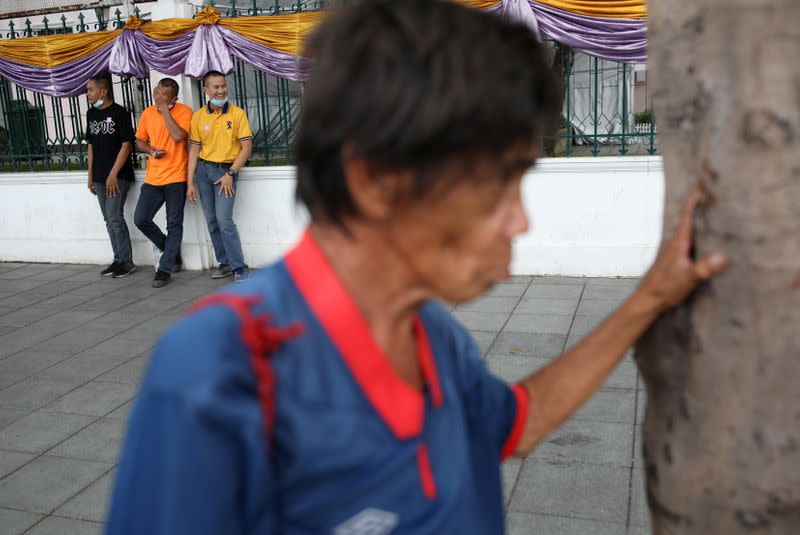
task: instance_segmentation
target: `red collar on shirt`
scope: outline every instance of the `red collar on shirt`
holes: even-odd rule
[[[425,403],[424,395],[403,381],[393,369],[388,358],[377,344],[363,315],[321,251],[310,231],[306,230],[298,245],[286,256],[285,263],[292,279],[337,349],[366,398],[398,439],[409,439],[420,435],[424,426]],[[421,371],[431,393],[434,406],[439,407],[443,402],[442,391],[429,341],[422,322],[418,315],[414,317],[414,330],[417,342],[417,356]]]

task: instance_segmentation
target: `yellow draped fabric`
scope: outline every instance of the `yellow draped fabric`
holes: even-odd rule
[[[53,68],[88,55],[115,41],[122,30],[111,31],[31,37],[5,40],[0,40],[0,57],[16,62],[43,68]]]
[[[195,19],[174,18],[157,21],[149,22],[142,25],[140,31],[149,37],[161,41],[165,41],[175,39],[187,32],[195,29],[200,25]]]
[[[569,12],[589,16],[607,18],[614,18],[637,19],[646,18],[647,12],[646,0],[536,0],[537,2]]]
[[[243,17],[224,19],[219,22],[220,25],[241,35],[261,45],[286,53],[296,55],[301,54],[303,40],[309,35],[325,16],[324,12],[307,12],[305,13],[275,16]]]
[[[302,42],[325,16],[325,12],[311,12],[273,16],[241,17],[226,19],[219,19],[219,13],[208,5],[192,19],[175,18],[143,23],[138,19],[128,19],[125,28],[137,30],[154,39],[161,41],[175,39],[203,24],[218,24],[260,44],[285,53],[297,55],[301,52]],[[53,68],[88,55],[113,42],[120,34],[121,30],[98,32],[32,37],[0,41],[0,57],[21,63],[44,68]],[[640,19],[646,17],[646,0],[536,0],[541,3],[570,12],[594,17]],[[475,9],[484,10],[497,5],[500,0],[455,0],[462,4]]]

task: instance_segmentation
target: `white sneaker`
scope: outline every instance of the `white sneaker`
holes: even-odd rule
[[[163,255],[163,251],[161,251],[155,244],[151,247],[153,248],[154,260],[154,271],[158,271],[159,266],[161,257]]]

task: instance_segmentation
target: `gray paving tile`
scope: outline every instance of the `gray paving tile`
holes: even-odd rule
[[[512,355],[499,355],[489,354],[485,358],[488,370],[501,379],[509,383],[515,383],[530,375],[537,370],[550,362],[549,360],[536,357]]]
[[[87,350],[108,339],[115,334],[114,330],[86,324],[36,344],[29,349],[35,351],[47,351],[60,353],[66,357],[74,356],[83,351]]]
[[[2,526],[2,531],[4,535],[20,535],[43,518],[43,515],[24,511],[19,511],[0,507],[0,526]]]
[[[633,425],[605,422],[600,422],[581,420],[570,420],[554,431],[536,448],[531,457],[538,460],[561,463],[624,466],[632,466],[633,430]]]
[[[638,372],[635,366],[629,363],[621,362],[611,374],[604,384],[602,388],[629,389],[636,389],[637,377]]]
[[[116,463],[126,422],[116,418],[102,418],[50,450],[46,453],[54,456],[111,463]]]
[[[521,284],[498,283],[482,295],[485,297],[521,297],[529,286],[527,283]]]
[[[526,314],[549,314],[566,315],[573,316],[579,303],[577,299],[561,299],[539,298],[523,298],[515,309],[515,313]]]
[[[502,328],[508,317],[509,313],[496,313],[465,311],[457,311],[452,314],[463,326],[472,331],[480,330],[497,332]]]
[[[38,303],[36,305],[28,306],[21,308],[15,308],[13,312],[0,316],[0,324],[18,327],[22,327],[41,320],[58,312],[54,311],[52,307],[42,305]]]
[[[10,355],[65,332],[73,328],[90,321],[101,314],[97,312],[79,311],[65,311],[36,322],[6,335],[0,336],[0,357]]]
[[[630,526],[645,528],[649,531],[651,523],[650,516],[646,496],[644,470],[636,468],[633,472],[631,484],[631,497]]]
[[[131,385],[139,385],[143,374],[146,369],[149,362],[149,351],[148,354],[136,357],[102,375],[97,377],[96,381],[102,382],[123,383]]]
[[[465,311],[491,313],[510,313],[514,308],[519,300],[515,297],[482,297],[467,303],[456,306],[455,311]]]
[[[507,506],[509,502],[517,480],[523,461],[521,458],[510,458],[504,462],[501,466],[502,485],[503,489],[504,502]]]
[[[583,295],[583,299],[592,299],[609,300],[618,302],[622,302],[630,296],[635,289],[635,285],[631,284],[624,284],[618,285],[608,284],[600,285],[589,282],[586,286]]]
[[[134,346],[116,343],[111,344],[104,342],[40,372],[38,377],[84,382],[95,379],[131,359],[143,347],[147,347],[147,345]]]
[[[577,309],[577,314],[584,316],[595,316],[606,317],[618,308],[621,302],[616,301],[596,299],[590,299],[582,298]]]
[[[635,423],[635,414],[636,392],[632,390],[615,390],[609,389],[605,390],[601,389],[594,394],[590,399],[572,418],[602,422],[623,423],[631,425]]]
[[[106,312],[110,312],[125,308],[142,299],[138,296],[131,296],[110,294],[106,294],[80,304],[74,307],[75,310],[82,310]]]
[[[38,304],[44,300],[67,292],[83,285],[84,283],[76,281],[52,281],[22,292],[17,293],[9,297],[5,298],[2,302],[4,306],[16,306],[20,307]]]
[[[92,422],[94,418],[88,416],[56,413],[41,410],[29,414],[10,424],[0,431],[0,449],[12,450],[33,453],[42,453],[75,433]]]
[[[518,284],[529,284],[535,277],[528,275],[514,275],[502,281],[503,283]]]
[[[135,402],[135,397],[134,399],[126,403],[106,416],[106,418],[121,420],[126,426],[131,410],[133,409]]]
[[[548,284],[541,284],[537,283],[530,286],[525,293],[523,297],[528,299],[537,298],[562,299],[576,300],[580,297],[583,290],[583,285],[570,285]]]
[[[572,464],[556,464],[540,461],[526,460],[521,470],[518,482],[509,506],[509,511],[561,516],[597,520],[624,525],[627,516],[629,468]]]
[[[593,315],[589,316],[583,315],[576,315],[573,321],[570,331],[567,343],[567,348],[573,345],[598,326],[604,319],[602,316],[597,316]]]
[[[0,450],[0,479],[13,472],[34,458],[35,454],[30,454],[11,451],[4,451]]]
[[[552,358],[561,354],[566,340],[566,336],[559,334],[527,333],[507,332],[504,331],[499,334],[490,349],[488,354],[512,354],[530,356],[535,356],[543,358]]]
[[[135,313],[149,314],[153,316],[178,307],[184,306],[184,307],[188,306],[189,301],[181,299],[166,299],[144,298],[146,299],[141,299],[129,305],[126,305],[125,310]]]
[[[5,325],[0,325],[0,336],[9,333],[18,329],[19,327],[15,326]]]
[[[547,275],[545,276],[535,276],[532,280],[533,284],[538,285],[573,285],[582,286],[592,279],[585,277],[575,277],[563,276]]]
[[[647,395],[646,390],[642,389],[637,389],[637,414],[636,419],[637,423],[641,425],[644,421],[644,418],[647,405]],[[644,383],[640,378],[639,383]]]
[[[515,312],[509,319],[504,328],[504,332],[522,332],[527,333],[560,334],[565,335],[569,332],[573,317],[572,315],[542,314],[523,314]]]
[[[33,264],[29,264],[12,271],[5,273],[3,278],[14,280],[24,279],[29,280],[35,280],[35,276],[48,270],[52,267],[51,265]]]
[[[90,416],[104,416],[132,399],[136,388],[133,384],[89,382],[56,400],[47,406],[47,410],[75,414],[82,414]]]
[[[481,355],[485,355],[497,336],[497,332],[481,331],[471,331],[470,333],[473,338],[476,342],[481,352]]]
[[[9,407],[0,407],[0,429],[1,429],[31,412],[26,409],[17,409]]]
[[[6,388],[15,384],[29,377],[27,374],[12,372],[7,372],[0,375],[0,390]]]
[[[41,286],[48,283],[46,281],[42,281],[27,279],[9,280],[8,274],[0,274],[0,289],[5,293],[15,294]],[[2,303],[5,300],[0,300],[0,306],[9,306]]]
[[[80,383],[35,377],[31,377],[18,383],[0,390],[0,405],[14,408],[27,409],[37,409],[47,404],[77,387]]]
[[[507,529],[507,535],[625,535],[626,529],[623,524],[613,524],[601,521],[536,514],[509,512],[506,517]]]
[[[23,510],[42,513],[49,513],[100,477],[110,468],[110,464],[42,456],[0,481],[0,505]]]
[[[74,519],[51,516],[44,519],[25,534],[28,535],[100,535],[102,532],[102,524],[85,520]]]
[[[57,515],[101,522],[105,521],[107,505],[113,488],[113,483],[115,475],[115,470],[111,470],[56,510],[53,514]]]
[[[41,351],[34,348],[30,348],[0,360],[0,375],[8,373],[30,376],[62,361],[69,357],[69,354],[65,354],[60,351]]]

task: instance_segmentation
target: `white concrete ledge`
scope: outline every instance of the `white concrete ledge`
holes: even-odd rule
[[[515,240],[513,268],[514,274],[536,274],[602,276],[639,276],[646,270],[654,257],[660,237],[664,189],[662,160],[658,157],[543,158],[524,180],[524,197],[532,222],[531,231]],[[86,190],[86,172],[0,173],[0,261],[14,261],[105,264],[111,260],[111,249],[96,199]],[[294,205],[294,167],[243,168],[234,218],[239,228],[246,258],[251,265],[256,266],[275,260],[298,238],[306,222],[305,212]],[[216,264],[200,206],[187,205],[182,249],[186,267],[190,269],[206,269]],[[153,262],[150,244],[133,224],[133,213],[143,175],[137,172],[137,181],[127,197],[126,216],[134,247],[134,262],[145,265]],[[156,221],[164,228],[163,209]]]

